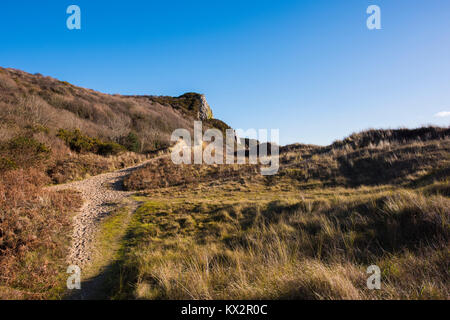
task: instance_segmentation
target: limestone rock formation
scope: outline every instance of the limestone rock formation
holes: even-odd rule
[[[200,95],[200,100],[201,104],[199,109],[198,116],[199,120],[203,120],[212,119],[213,117],[212,109],[210,107],[206,99],[205,95],[201,94],[203,95]]]

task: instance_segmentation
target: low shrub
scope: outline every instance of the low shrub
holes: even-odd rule
[[[129,151],[136,152],[140,152],[141,148],[141,144],[139,140],[139,138],[134,132],[130,132],[127,136],[122,137],[119,139],[119,143],[123,146]]]
[[[125,149],[122,145],[112,142],[103,142],[99,144],[98,143],[98,148],[96,153],[100,155],[106,156],[111,155],[116,155],[126,150]]]
[[[57,134],[57,137],[61,138],[70,148],[72,150],[79,153],[94,152],[96,151],[96,148],[99,142],[98,140],[83,135],[79,129],[75,129],[74,131],[64,130],[65,129],[60,129]]]
[[[2,171],[6,171],[14,169],[18,168],[17,167],[16,163],[12,160],[6,157],[0,157],[0,172]]]
[[[0,171],[3,171],[20,167],[21,168],[27,168],[39,165],[50,156],[51,152],[50,148],[31,137],[23,136],[19,136],[0,145],[0,155],[4,155],[0,157]]]
[[[110,155],[116,155],[125,150],[125,148],[118,143],[110,142],[104,142],[96,138],[92,138],[82,134],[80,130],[76,129],[72,131],[63,129],[60,129],[57,134],[57,137],[61,138],[70,148],[72,150],[78,153],[86,153],[90,152],[105,156]]]

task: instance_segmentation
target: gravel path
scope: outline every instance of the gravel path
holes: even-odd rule
[[[72,239],[72,243],[68,257],[68,263],[82,267],[92,261],[92,255],[93,243],[98,224],[102,217],[111,212],[114,208],[111,204],[122,200],[135,192],[128,192],[123,190],[123,180],[131,172],[142,167],[147,163],[156,159],[152,159],[135,166],[123,169],[113,172],[99,175],[80,181],[49,187],[50,190],[56,191],[66,189],[71,189],[80,192],[83,198],[84,202],[79,212],[74,218],[74,229]]]

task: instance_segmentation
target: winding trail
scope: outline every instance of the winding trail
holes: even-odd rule
[[[143,162],[137,165],[112,172],[102,174],[88,178],[84,180],[48,187],[49,190],[57,191],[67,189],[75,190],[81,193],[84,202],[78,213],[74,218],[74,227],[72,239],[72,244],[67,259],[68,263],[82,267],[92,262],[93,256],[94,240],[99,221],[114,209],[113,203],[119,202],[135,192],[124,191],[123,182],[124,178],[133,171],[142,167],[149,162],[154,161],[158,157]]]

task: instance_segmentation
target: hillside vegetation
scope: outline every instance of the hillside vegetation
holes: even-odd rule
[[[25,167],[35,167],[39,164],[54,182],[60,183],[107,171],[125,167],[141,161],[148,155],[164,150],[171,144],[170,138],[173,131],[178,128],[192,130],[194,120],[204,117],[204,128],[215,127],[223,131],[229,127],[220,120],[212,118],[212,112],[203,95],[195,93],[187,93],[179,97],[149,96],[132,96],[110,95],[74,86],[66,82],[37,74],[33,75],[19,70],[0,68],[0,171]]]
[[[111,287],[110,296],[116,298],[161,299],[448,299],[450,292],[449,275],[450,205],[449,178],[450,144],[448,128],[427,127],[414,130],[371,130],[352,135],[327,147],[307,145],[292,145],[281,148],[279,175],[263,177],[256,166],[175,166],[169,159],[149,164],[125,179],[125,187],[140,191],[139,201],[144,202],[135,215],[122,244],[121,258],[114,265],[121,273],[121,280]],[[382,290],[368,290],[366,268],[376,264],[382,271]]]
[[[64,288],[73,216],[83,203],[79,193],[69,191],[51,191],[45,186],[77,180],[130,166],[154,158],[133,171],[124,171],[123,187],[135,194],[127,200],[139,207],[133,215],[117,204],[102,204],[112,207],[107,217],[99,222],[99,243],[109,254],[103,256],[105,282],[102,294],[104,298],[151,299],[450,299],[450,225],[450,128],[426,127],[416,129],[370,130],[353,134],[328,146],[298,144],[281,147],[279,172],[273,176],[261,176],[259,165],[174,165],[168,152],[171,132],[178,127],[192,130],[194,120],[203,119],[204,128],[214,127],[224,131],[228,125],[212,117],[212,112],[201,94],[189,93],[176,97],[107,95],[37,74],[33,75],[17,70],[0,68],[0,299],[42,299],[67,297]],[[376,264],[382,271],[381,290],[368,290],[366,268]]]
[[[94,175],[127,167],[143,161],[168,147],[172,131],[177,128],[192,129],[193,121],[198,118],[201,95],[192,93],[177,98],[167,97],[133,97],[104,94],[38,74],[33,75],[19,70],[0,68],[0,298],[35,298],[61,297],[65,279],[65,259],[70,243],[72,217],[82,202],[79,195],[73,192],[52,192],[45,189],[46,185],[79,180]],[[209,109],[210,117],[206,121],[206,126],[222,122],[211,118],[213,113]]]

